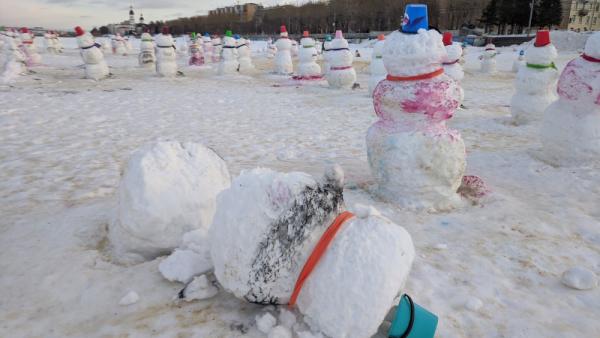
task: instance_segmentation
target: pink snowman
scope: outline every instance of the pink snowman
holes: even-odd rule
[[[387,37],[382,59],[389,75],[375,89],[373,96],[374,107],[379,120],[369,128],[366,139],[369,163],[374,177],[378,185],[378,194],[385,200],[411,208],[435,210],[446,210],[456,206],[461,202],[457,191],[462,181],[466,165],[465,146],[459,132],[448,128],[444,122],[451,118],[460,104],[461,90],[457,82],[445,75],[442,65],[446,52],[440,34],[434,30],[428,30],[426,5],[409,5],[402,30],[394,32]]]

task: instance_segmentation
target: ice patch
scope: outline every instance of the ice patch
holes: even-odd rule
[[[564,285],[574,289],[581,290],[588,290],[597,287],[598,283],[598,279],[594,272],[584,267],[577,266],[572,268],[571,268],[564,272],[561,280]]]

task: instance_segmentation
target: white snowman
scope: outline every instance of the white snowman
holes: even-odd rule
[[[520,68],[515,81],[515,93],[511,100],[511,114],[516,124],[524,124],[541,120],[546,109],[549,105],[557,99],[555,92],[559,74],[554,62],[558,54],[556,49],[550,40],[550,35],[548,30],[542,30],[537,32],[535,43],[525,51],[526,65]]]
[[[275,57],[277,50],[277,49],[274,43],[273,42],[272,38],[269,38],[267,41],[267,51],[266,49],[267,54],[267,58],[271,58],[270,59]]]
[[[55,41],[53,35],[51,31],[46,31],[48,32],[44,33],[44,39],[46,50],[49,54],[55,54],[59,52],[56,50]]]
[[[221,38],[218,36],[216,36],[212,38],[212,45],[213,49],[212,54],[212,62],[215,63],[219,63],[221,59],[221,53],[223,45],[222,42]]]
[[[517,73],[521,67],[526,65],[525,56],[525,51],[524,49],[520,49],[519,52],[518,56],[513,63],[512,68],[512,72]]]
[[[252,62],[250,45],[250,41],[244,38],[240,37],[237,40],[237,46],[236,46],[238,55],[239,69],[240,74],[252,74],[255,72],[255,68]]]
[[[59,35],[56,31],[53,31],[53,37],[55,48],[56,49],[58,53],[63,53],[64,47],[62,43],[61,39]]]
[[[460,104],[460,89],[457,83],[445,74],[442,65],[446,52],[440,34],[434,30],[428,30],[427,9],[426,5],[408,5],[402,30],[391,33],[387,38],[383,53],[383,61],[388,73],[387,78],[379,83],[373,94],[374,108],[379,120],[369,128],[366,138],[368,158],[372,174],[378,185],[377,193],[385,200],[409,208],[431,210],[446,210],[460,205],[461,201],[457,191],[462,182],[466,164],[465,146],[459,132],[448,128],[446,124]]]
[[[79,46],[81,56],[85,64],[85,78],[96,80],[103,79],[109,75],[109,69],[104,59],[100,44],[96,43],[93,37],[90,33],[86,33],[80,26],[75,27],[75,32],[78,46]]]
[[[322,57],[323,61],[322,68],[323,75],[326,75],[329,71],[330,67],[330,63],[329,58],[330,58],[330,54],[329,50],[331,49],[332,37],[329,35],[327,35],[323,43],[322,50]]]
[[[380,81],[384,80],[387,74],[383,61],[383,50],[385,43],[385,35],[381,34],[377,37],[377,41],[374,46],[370,66],[369,93],[370,91],[371,97],[377,85]]]
[[[202,45],[205,59],[205,63],[207,63],[212,62],[213,54],[213,49],[212,40],[209,33],[205,33],[203,37],[202,38]]]
[[[481,72],[489,74],[496,72],[496,58],[497,52],[494,44],[489,43],[484,47],[484,51],[480,57],[481,63]]]
[[[316,79],[322,79],[320,66],[316,63],[317,57],[317,51],[315,47],[315,40],[310,37],[309,31],[304,31],[303,36],[300,42],[301,47],[298,53],[299,57],[299,61],[297,74],[299,79],[307,80]]]
[[[33,66],[41,64],[42,59],[40,54],[38,53],[37,49],[32,32],[27,28],[23,26],[20,31],[21,48],[26,57],[26,61],[28,66]]]
[[[100,41],[102,52],[103,50],[104,55],[108,55],[112,53],[112,42],[110,38],[105,38],[101,43]]]
[[[112,38],[112,44],[113,54],[126,56],[127,54],[127,48],[126,43],[123,37],[118,33]]]
[[[353,61],[353,55],[349,48],[348,42],[343,36],[341,30],[336,31],[335,39],[332,40],[330,48],[328,50],[328,56],[329,70],[326,75],[326,78],[331,88],[351,88],[356,81],[356,73],[352,65]]]
[[[148,32],[144,32],[141,36],[140,49],[140,53],[138,57],[139,65],[145,67],[154,67],[156,62],[155,49],[155,45],[152,36]]]
[[[446,51],[446,56],[444,57],[442,62],[445,74],[454,80],[460,85],[460,83],[464,77],[464,71],[461,62],[461,58],[463,54],[463,49],[461,45],[453,42],[452,37],[453,39],[452,33],[446,31],[443,35],[443,41]],[[460,92],[460,102],[462,103],[464,100],[464,92],[463,88],[459,86]]]
[[[280,29],[280,38],[276,41],[275,46],[277,50],[275,56],[275,74],[288,75],[293,72],[293,66],[291,54],[291,49],[292,45],[290,40],[288,37],[288,33],[285,25],[282,25]]]
[[[297,57],[299,52],[299,48],[298,43],[296,40],[292,39],[290,39],[291,44],[290,53],[292,57]]]
[[[221,60],[219,64],[218,71],[219,75],[233,74],[237,73],[238,68],[239,64],[237,57],[237,46],[235,38],[233,36],[231,31],[227,31],[223,39],[223,49],[221,53]]]
[[[242,299],[259,304],[285,304],[296,307],[313,331],[335,338],[373,336],[404,287],[415,256],[415,250],[410,235],[403,227],[382,216],[373,207],[355,206],[352,213],[346,210],[343,199],[343,173],[339,166],[328,170],[323,179],[318,180],[302,172],[281,173],[261,168],[243,172],[232,183],[230,188],[220,193],[217,198],[217,208],[209,234],[210,252],[216,277],[225,290]]]
[[[156,71],[159,76],[166,77],[173,77],[177,75],[176,49],[174,40],[169,31],[169,26],[163,26],[162,33],[155,37],[156,47]]]
[[[17,41],[14,37],[14,32],[10,31],[2,33],[3,49],[3,53],[2,58],[3,62],[2,66],[2,70],[0,74],[0,83],[8,83],[12,81],[20,75],[23,75],[27,73],[26,57],[19,46]]]
[[[560,165],[592,165],[596,166],[600,164],[600,32],[595,32],[587,40],[583,55],[569,62],[562,72],[558,81],[558,100],[551,104],[544,113],[541,134],[544,155],[550,162]]]

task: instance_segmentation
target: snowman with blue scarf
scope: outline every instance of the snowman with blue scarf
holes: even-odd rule
[[[77,26],[75,30],[77,42],[80,49],[80,53],[85,65],[85,77],[89,79],[99,80],[108,76],[109,74],[109,69],[104,57],[100,44],[96,43],[92,35],[84,31],[81,27]]]

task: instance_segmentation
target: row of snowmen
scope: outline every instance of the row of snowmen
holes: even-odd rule
[[[53,54],[58,54],[63,52],[64,48],[60,39],[59,34],[54,31],[49,31],[44,34],[44,39],[47,52]]]
[[[33,66],[40,65],[42,59],[37,50],[32,32],[27,28],[21,28],[20,33],[13,29],[5,30],[0,28],[0,46],[2,49],[0,63],[2,63],[2,69],[0,73],[0,82],[5,83],[10,81],[15,77],[27,73],[29,67]]]
[[[223,75],[236,73],[249,74],[254,73],[254,66],[251,59],[250,41],[233,34],[228,30],[222,40],[218,37],[212,38],[207,33],[202,37],[194,33],[189,48],[189,65],[196,66],[201,66],[209,62],[218,63],[218,74]],[[172,77],[178,75],[177,56],[177,48],[168,27],[164,26],[161,33],[153,38],[148,32],[142,33],[138,59],[140,66],[149,67],[156,67],[157,74],[164,77]],[[86,32],[80,27],[76,27],[76,37],[86,69],[86,78],[98,80],[108,76],[109,72],[102,51],[103,45],[96,43],[92,35]],[[118,35],[113,38],[112,48],[115,54],[128,54],[125,40]]]

